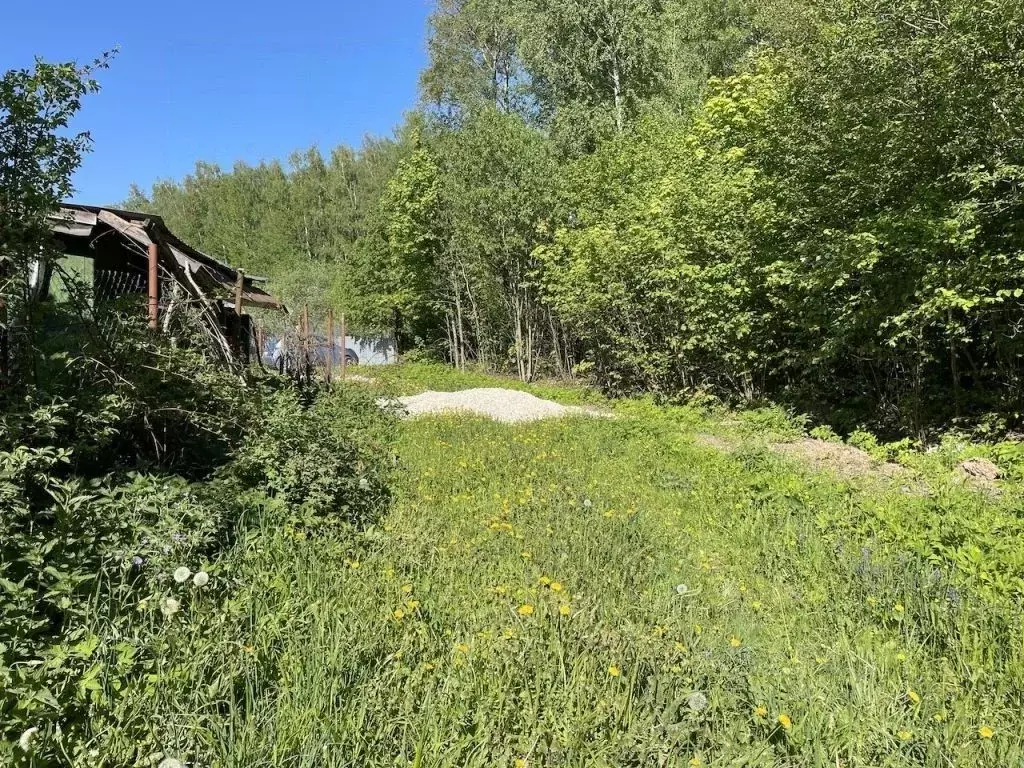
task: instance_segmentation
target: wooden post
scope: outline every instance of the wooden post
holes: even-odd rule
[[[341,379],[343,382],[346,378],[347,358],[347,337],[346,320],[343,312],[341,315],[341,345],[342,349],[341,362]]]
[[[158,267],[158,247],[155,242],[151,242],[148,247],[148,306],[149,328],[154,331],[158,329],[159,298]]]
[[[237,275],[235,289],[235,311],[238,316],[242,316],[244,313],[243,305],[244,289],[244,270],[238,270]]]
[[[264,331],[262,322],[257,322],[255,329],[256,354],[257,362],[260,367],[264,367],[263,357],[264,351]]]
[[[325,374],[327,383],[330,384],[332,380],[333,366],[333,355],[336,348],[336,342],[334,336],[334,318],[333,309],[329,307],[327,321],[327,339],[326,362],[326,369]]]
[[[301,325],[301,346],[303,354],[303,366],[307,382],[309,382],[311,378],[309,331],[309,317],[308,304],[304,304]]]
[[[244,270],[238,270],[236,274],[234,305],[236,316],[236,343],[242,359],[243,364],[247,365],[250,361],[249,354],[251,348],[252,340],[246,330],[244,318]]]

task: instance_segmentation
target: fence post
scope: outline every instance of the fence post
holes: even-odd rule
[[[148,306],[149,328],[154,331],[158,329],[159,299],[158,268],[158,246],[155,242],[151,242],[148,247]]]
[[[334,335],[334,319],[333,308],[328,308],[327,327],[326,373],[326,380],[329,385],[332,381],[333,367],[333,355],[336,348],[336,341]]]
[[[301,347],[303,351],[303,367],[307,384],[311,381],[310,347],[309,332],[309,313],[308,304],[304,304],[301,327]]]
[[[347,334],[345,314],[343,312],[340,319],[341,323],[342,353],[341,360],[341,378],[344,382],[346,378],[347,360]]]

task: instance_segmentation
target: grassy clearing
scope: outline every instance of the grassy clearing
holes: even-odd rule
[[[309,536],[300,528],[266,528],[241,541],[226,568],[240,587],[220,628],[207,626],[180,640],[195,650],[180,679],[221,679],[223,688],[180,692],[165,703],[168,749],[201,736],[205,761],[226,766],[885,766],[1018,766],[1024,750],[1021,720],[1024,671],[1019,595],[1012,583],[996,584],[930,548],[928,532],[946,524],[963,540],[949,551],[978,549],[981,558],[1003,558],[1002,574],[1021,550],[1014,541],[995,555],[987,550],[993,533],[962,526],[965,519],[1010,519],[1009,504],[944,485],[931,497],[909,496],[892,487],[857,487],[805,471],[760,445],[790,427],[770,414],[744,416],[727,428],[748,438],[747,446],[728,454],[700,444],[693,436],[717,426],[696,411],[625,402],[614,419],[574,419],[512,427],[461,416],[405,422],[398,444],[397,505],[382,525],[365,533]],[[390,374],[393,389],[461,387],[466,377],[418,367]],[[547,388],[537,394],[581,397]],[[496,381],[473,377],[474,387]]]

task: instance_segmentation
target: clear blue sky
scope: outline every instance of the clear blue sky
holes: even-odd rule
[[[116,0],[88,3],[59,0],[5,0],[0,16],[0,70],[30,66],[36,54],[48,60],[91,60],[102,51],[119,45],[121,50],[109,70],[99,74],[103,91],[88,98],[75,128],[91,131],[95,144],[75,179],[78,202],[105,204],[123,200],[132,181],[148,189],[157,178],[181,179],[201,159],[228,167],[237,160],[285,159],[292,151],[317,144],[324,151],[342,143],[358,145],[366,134],[388,135],[415,104],[419,70],[425,65],[425,36],[430,0],[295,0],[271,3],[264,0],[186,0],[158,3]]]

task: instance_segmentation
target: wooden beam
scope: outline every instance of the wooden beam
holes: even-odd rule
[[[151,330],[157,330],[159,326],[158,318],[159,310],[158,253],[158,247],[156,243],[150,242],[148,249],[148,304],[149,326]]]
[[[336,341],[334,335],[334,318],[333,309],[329,307],[327,321],[327,340],[326,363],[326,369],[325,373],[327,383],[330,384],[332,380],[333,366],[333,355],[336,349]]]
[[[341,321],[341,344],[342,348],[341,365],[341,380],[345,381],[346,377],[347,361],[347,339],[345,314],[343,312],[340,319]]]
[[[302,335],[301,345],[303,352],[303,367],[307,383],[311,380],[310,348],[309,337],[309,315],[308,304],[304,304],[301,325],[301,337]]]
[[[107,210],[102,210],[97,213],[97,220],[104,223],[133,240],[146,246],[152,245],[153,241],[143,226],[137,223],[126,220]]]
[[[234,307],[236,314],[240,317],[245,314],[243,305],[244,297],[244,289],[245,275],[243,270],[238,270],[237,273],[235,288],[235,298]]]

